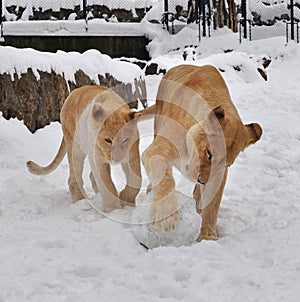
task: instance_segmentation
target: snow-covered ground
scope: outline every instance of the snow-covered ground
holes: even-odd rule
[[[299,191],[300,169],[300,109],[299,105],[300,85],[300,47],[295,44],[284,45],[284,37],[233,46],[235,52],[210,54],[213,46],[203,43],[199,50],[198,59],[189,63],[200,64],[211,63],[222,69],[234,101],[244,122],[260,122],[264,131],[262,139],[240,155],[230,170],[220,210],[218,223],[221,237],[218,241],[205,241],[182,247],[161,247],[147,251],[134,238],[131,225],[118,222],[129,222],[133,208],[114,211],[110,216],[114,219],[104,218],[84,201],[72,204],[67,185],[68,167],[66,160],[52,174],[40,177],[28,174],[25,164],[29,158],[45,165],[52,159],[58,148],[62,135],[59,123],[54,123],[32,135],[20,121],[0,119],[0,298],[0,302],[81,301],[134,301],[251,302],[298,302],[300,295],[300,195]],[[142,138],[141,149],[145,149],[151,140],[152,121],[140,122],[140,130]],[[270,56],[273,63],[267,68],[268,82],[264,81],[255,69],[263,56]],[[184,62],[179,53],[155,58],[167,68]],[[160,76],[147,76],[148,96],[154,98]],[[180,179],[181,186],[176,189],[187,194],[193,188],[189,182]],[[116,167],[113,178],[121,187],[122,179]],[[143,190],[138,199],[143,200],[146,196]],[[231,68],[238,65],[241,71]],[[222,40],[230,41],[230,36]]]

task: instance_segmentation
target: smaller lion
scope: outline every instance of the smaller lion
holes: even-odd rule
[[[84,86],[71,92],[67,98],[62,108],[60,115],[63,137],[59,150],[52,162],[47,167],[42,167],[31,161],[26,162],[29,171],[34,174],[41,175],[48,174],[57,168],[67,152],[69,167],[69,178],[68,182],[70,191],[75,202],[87,197],[83,188],[83,183],[82,176],[85,158],[88,157],[89,162],[91,169],[90,178],[94,191],[100,193],[102,198],[102,211],[108,212],[121,207],[120,201],[131,205],[135,205],[135,199],[140,190],[141,182],[140,153],[139,155],[139,135],[137,127],[137,119],[146,111],[132,112],[129,107],[121,97],[110,89],[102,86]],[[112,163],[121,163],[126,179],[126,185],[119,195],[112,180],[110,171]]]

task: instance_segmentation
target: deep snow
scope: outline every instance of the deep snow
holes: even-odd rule
[[[262,139],[240,155],[230,170],[220,210],[218,224],[222,239],[214,242],[207,241],[177,248],[171,247],[162,247],[146,251],[134,238],[130,224],[132,208],[115,211],[110,215],[112,219],[104,218],[84,201],[72,205],[67,186],[68,166],[66,160],[52,174],[40,177],[28,174],[25,163],[29,158],[43,164],[48,164],[56,152],[62,135],[59,123],[54,123],[32,135],[18,120],[7,121],[0,117],[0,272],[0,302],[71,301],[175,301],[231,302],[235,301],[276,302],[295,302],[299,300],[300,258],[300,215],[299,211],[300,145],[299,109],[300,81],[300,47],[294,44],[284,45],[284,37],[249,43],[245,42],[240,46],[232,45],[235,51],[224,54],[221,50],[210,56],[213,45],[209,47],[209,42],[201,44],[197,60],[189,63],[200,64],[211,63],[224,70],[223,75],[229,87],[233,99],[244,122],[260,122],[264,131]],[[152,121],[140,122],[142,151],[151,141]],[[164,56],[155,59],[167,68],[184,62],[179,52]],[[263,56],[270,56],[273,63],[267,68],[268,82],[264,81],[256,70]],[[148,96],[154,98],[160,76],[147,76]],[[193,186],[177,173],[178,190],[189,195]],[[114,168],[114,178],[121,188],[123,180],[118,168]],[[145,190],[139,196],[140,200],[145,199]],[[241,72],[231,68],[236,65],[240,66]],[[232,41],[230,34],[222,40]],[[145,178],[144,188],[148,185]]]

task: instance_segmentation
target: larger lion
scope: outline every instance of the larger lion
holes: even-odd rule
[[[207,239],[218,239],[218,234],[216,224],[218,212],[226,180],[228,169],[240,152],[248,146],[257,142],[262,134],[262,129],[256,122],[248,125],[243,124],[233,103],[226,85],[218,70],[212,66],[204,66],[200,67],[189,65],[182,65],[170,69],[165,75],[160,83],[157,96],[154,126],[154,141],[144,152],[142,158],[146,171],[149,177],[154,194],[150,212],[150,220],[159,228],[166,231],[175,229],[178,219],[178,204],[175,192],[175,183],[172,171],[173,166],[177,167],[185,176],[195,183],[194,196],[197,205],[197,209],[202,215],[202,224],[198,240]]]

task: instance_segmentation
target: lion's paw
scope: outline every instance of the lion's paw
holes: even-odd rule
[[[167,201],[160,202],[154,203],[152,204],[150,210],[150,222],[152,222],[156,228],[160,229],[158,230],[170,231],[175,229],[179,218],[178,205],[177,200],[169,200]]]
[[[135,200],[138,192],[137,190],[126,186],[125,189],[120,192],[119,196],[122,204],[131,206],[135,206]]]
[[[113,210],[120,209],[122,208],[120,203],[119,200],[113,200],[115,201],[110,200],[110,201],[103,202],[101,209],[104,213],[109,213],[113,211]]]
[[[219,238],[218,231],[217,233],[216,227],[212,227],[211,225],[204,225],[206,226],[202,226],[200,235],[198,236],[197,241],[199,242],[203,240],[218,240]]]

